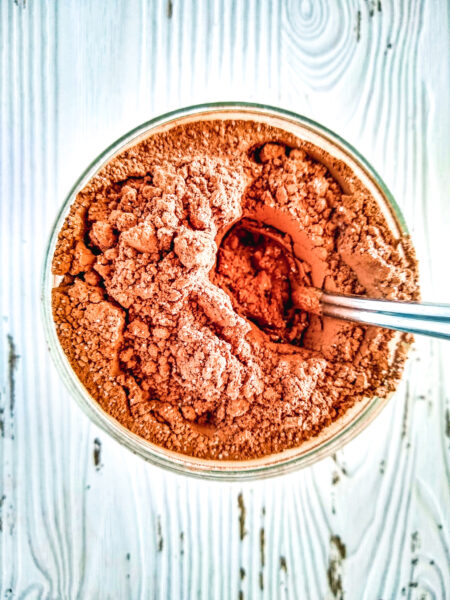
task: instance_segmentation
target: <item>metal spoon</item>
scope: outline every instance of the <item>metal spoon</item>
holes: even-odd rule
[[[293,292],[293,301],[299,308],[318,314],[350,321],[373,325],[395,330],[450,340],[450,305],[444,304],[395,301],[355,296],[334,294],[311,288],[299,288]]]

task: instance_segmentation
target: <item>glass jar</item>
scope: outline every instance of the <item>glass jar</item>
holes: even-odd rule
[[[262,122],[287,131],[323,149],[332,157],[345,162],[370,192],[382,211],[394,233],[399,237],[408,231],[399,208],[380,177],[361,155],[345,141],[326,128],[304,117],[282,109],[250,103],[214,103],[188,107],[162,115],[143,124],[124,135],[98,156],[76,182],[65,201],[53,226],[46,251],[42,282],[42,310],[46,337],[52,358],[61,377],[72,395],[90,419],[120,443],[149,462],[173,472],[196,476],[205,479],[228,480],[248,480],[283,474],[310,465],[334,453],[362,431],[380,412],[390,398],[367,398],[357,403],[318,435],[294,448],[260,458],[240,461],[225,461],[201,459],[177,453],[151,443],[131,432],[103,410],[85,388],[74,372],[59,342],[51,308],[51,290],[62,278],[52,275],[51,264],[59,232],[77,194],[105,164],[129,147],[133,146],[149,136],[179,125],[199,120],[236,119]]]

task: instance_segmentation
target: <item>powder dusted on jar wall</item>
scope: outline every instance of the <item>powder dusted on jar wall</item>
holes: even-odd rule
[[[321,316],[311,286],[329,291],[403,300],[418,300],[417,266],[408,237],[396,238],[375,201],[346,165],[288,133],[258,122],[231,121],[200,121],[156,134],[123,152],[99,172],[78,195],[61,230],[53,259],[53,273],[62,279],[53,292],[53,313],[59,340],[77,376],[102,408],[133,432],[168,449],[203,458],[238,459],[257,457],[297,446],[326,427],[362,398],[387,395],[394,390],[403,367],[409,336],[373,327],[352,324]]]

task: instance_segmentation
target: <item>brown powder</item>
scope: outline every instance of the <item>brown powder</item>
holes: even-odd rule
[[[223,240],[218,254],[216,272],[212,274],[212,281],[230,294],[235,308],[238,312],[258,325],[274,341],[281,341],[297,343],[301,342],[301,334],[308,324],[308,314],[297,309],[292,300],[293,289],[299,289],[300,284],[312,286],[308,276],[309,266],[294,257],[290,242],[283,235],[272,228],[245,218],[238,222]]]
[[[206,121],[182,126],[151,136],[114,159],[79,193],[60,233],[52,268],[63,280],[53,291],[53,313],[60,342],[80,380],[102,407],[130,430],[156,444],[194,456],[219,459],[242,459],[277,452],[297,445],[323,429],[364,396],[385,395],[394,390],[405,359],[404,348],[410,337],[377,328],[350,324],[314,314],[314,296],[308,289],[310,285],[330,291],[404,299],[418,299],[416,262],[408,238],[396,239],[375,201],[346,166],[282,130],[248,121]],[[333,169],[334,178],[321,161]]]

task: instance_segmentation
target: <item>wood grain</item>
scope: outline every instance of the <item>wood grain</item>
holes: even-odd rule
[[[424,298],[450,299],[448,269],[450,212],[449,85],[449,6],[445,1],[393,0],[173,0],[169,1],[71,0],[4,0],[0,2],[1,77],[0,82],[0,228],[1,302],[0,371],[0,599],[266,598],[427,599],[450,597],[450,407],[449,346],[443,342],[418,339],[401,386],[379,419],[341,452],[309,469],[279,479],[243,485],[199,482],[165,473],[142,462],[91,425],[66,392],[49,359],[40,323],[39,277],[47,235],[66,192],[90,160],[122,133],[151,117],[180,106],[215,100],[247,100],[283,106],[323,123],[354,144],[382,175],[404,212],[420,257]]]

